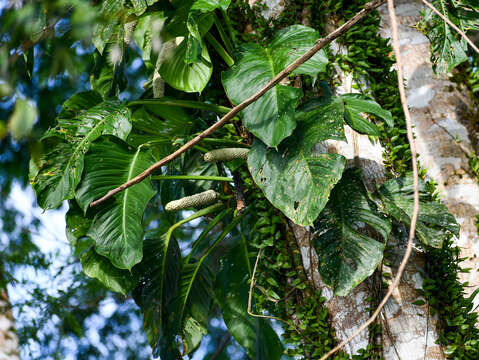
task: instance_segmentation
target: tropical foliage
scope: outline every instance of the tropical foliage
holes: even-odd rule
[[[316,150],[316,143],[345,140],[345,125],[376,140],[385,129],[394,127],[393,115],[364,93],[334,95],[330,88],[328,50],[321,50],[218,131],[203,138],[195,147],[161,167],[156,173],[95,206],[91,203],[132,179],[195,137],[233,107],[256,93],[278,73],[312,47],[320,37],[318,29],[294,23],[256,41],[241,41],[231,26],[228,0],[165,1],[145,0],[105,0],[96,5],[76,0],[55,5],[26,32],[39,34],[31,42],[43,40],[37,37],[55,36],[62,17],[69,18],[69,29],[60,36],[83,41],[85,49],[93,45],[89,89],[70,96],[63,104],[54,125],[43,134],[31,159],[29,177],[40,208],[55,209],[67,200],[70,208],[66,216],[68,241],[80,257],[84,273],[114,292],[132,296],[142,313],[144,329],[155,356],[165,360],[195,353],[212,319],[221,316],[230,333],[252,359],[280,359],[285,347],[268,319],[250,316],[261,308],[251,301],[249,281],[253,275],[253,260],[258,250],[293,235],[289,224],[315,227],[313,243],[320,255],[318,268],[324,282],[342,297],[374,272],[380,264],[392,226],[409,225],[412,212],[412,177],[392,178],[373,191],[365,186],[360,168],[350,168],[344,155]],[[416,239],[423,245],[438,248],[460,229],[445,207],[430,196],[421,182],[421,208]],[[467,45],[432,13],[424,14],[423,26],[433,44],[432,55],[438,70],[450,69],[466,60]],[[18,99],[9,121],[9,131],[17,140],[29,135],[37,110],[28,100]],[[478,28],[474,4],[439,1],[442,11],[465,30]],[[168,202],[213,189],[218,194],[212,203],[201,203],[173,212],[166,210]],[[33,47],[12,37],[9,42],[28,73],[34,70]],[[131,89],[125,70],[133,58],[141,58],[145,79],[142,89]],[[227,147],[249,149],[248,156],[210,162],[205,154]],[[78,20],[81,10],[90,15],[94,29],[85,29]],[[279,301],[277,293],[261,288],[269,297]],[[21,27],[18,18],[11,15],[11,25]],[[257,201],[269,208],[258,212]],[[65,48],[65,62],[73,56]],[[185,235],[185,225],[194,229]]]

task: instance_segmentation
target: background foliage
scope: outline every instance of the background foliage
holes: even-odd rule
[[[38,341],[47,354],[59,356],[68,350],[63,334],[79,340],[105,298],[117,303],[116,312],[100,331],[105,337],[117,335],[129,339],[138,332],[134,319],[138,313],[130,299],[106,291],[102,286],[133,298],[142,314],[145,333],[155,355],[167,359],[194,353],[207,332],[206,357],[228,356],[226,351],[214,355],[214,348],[229,338],[221,320],[249,358],[279,358],[286,343],[289,356],[319,356],[335,344],[322,299],[306,280],[288,219],[325,230],[315,241],[322,254],[320,270],[324,280],[342,296],[371,274],[380,262],[389,231],[398,222],[408,225],[411,208],[409,179],[391,180],[372,194],[365,189],[358,171],[348,170],[343,175],[344,159],[336,154],[312,153],[313,144],[325,139],[343,139],[343,123],[362,133],[378,137],[386,148],[386,164],[392,176],[407,175],[409,156],[394,74],[389,71],[394,60],[382,53],[390,50],[385,39],[379,39],[377,13],[340,40],[349,47],[348,55],[332,58],[327,48],[294,73],[303,85],[301,90],[293,81],[276,87],[232,122],[163,169],[159,174],[124,192],[97,208],[89,209],[90,202],[129,179],[187,141],[257,89],[310,46],[324,31],[322,21],[333,13],[346,20],[362,6],[361,2],[292,2],[277,19],[264,20],[259,4],[251,9],[241,1],[203,1],[169,2],[149,0],[88,2],[70,1],[26,2],[1,9],[0,80],[2,100],[1,140],[2,227],[6,234],[2,273],[3,284],[14,281],[16,269],[24,267],[45,268],[54,260],[43,258],[27,232],[15,226],[16,211],[5,199],[15,181],[25,187],[28,157],[31,153],[30,179],[41,208],[55,208],[68,199],[67,236],[71,244],[74,285],[55,299],[35,292],[34,302],[47,305],[44,321],[59,316],[52,331],[39,324],[21,329],[22,341]],[[467,61],[465,44],[429,13],[424,15],[423,27],[433,43],[433,58],[439,72]],[[454,220],[424,187],[419,239],[427,246],[441,247],[458,230]],[[324,81],[334,89],[333,64],[367,78],[371,86],[360,95],[333,96]],[[268,320],[247,316],[246,307],[254,255],[263,249],[253,312],[266,311],[283,320],[281,340]],[[164,212],[167,202],[208,189],[218,191],[221,201],[198,211]],[[227,146],[251,148],[248,161],[205,163],[203,153]],[[466,10],[475,5],[439,2],[450,10],[450,18],[466,30],[475,28],[475,17]],[[122,350],[107,340],[111,357],[121,350],[124,356],[148,356],[141,337]],[[381,235],[381,243],[368,237],[343,218],[347,210],[349,220],[365,221]],[[241,215],[235,211],[234,194],[242,186],[248,209]],[[82,339],[76,354],[99,356],[98,348]],[[303,26],[302,10],[313,8],[308,22],[312,27]],[[373,358],[374,347],[362,351],[363,358]],[[199,180],[179,179],[174,176],[197,176]],[[79,272],[79,261],[86,275],[97,280],[88,279]],[[212,181],[211,176],[222,177],[223,181]],[[454,342],[446,334],[444,343]],[[44,337],[34,336],[40,328]],[[238,358],[244,353],[235,347]],[[448,45],[454,52],[443,51]]]

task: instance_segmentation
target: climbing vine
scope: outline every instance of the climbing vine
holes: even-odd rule
[[[284,12],[268,20],[263,17],[264,5],[250,6],[242,1],[122,1],[104,0],[98,9],[103,17],[92,38],[96,61],[89,91],[77,93],[65,102],[54,126],[41,139],[42,153],[31,160],[30,179],[40,207],[54,210],[68,200],[67,236],[80,256],[84,272],[113,291],[132,296],[142,312],[146,334],[155,355],[167,360],[193,354],[198,348],[212,318],[220,313],[230,333],[252,359],[279,359],[283,354],[303,358],[318,358],[336,345],[324,298],[305,269],[293,226],[316,228],[310,242],[320,256],[314,269],[337,296],[347,296],[358,284],[373,275],[382,261],[389,236],[396,226],[410,226],[413,207],[413,180],[408,172],[410,157],[394,72],[389,70],[394,63],[387,41],[378,37],[379,17],[373,10],[385,1],[286,1]],[[346,141],[344,125],[383,142],[389,179],[372,190],[365,186],[360,168],[347,168],[345,156],[328,150],[317,151],[315,144],[331,141]],[[450,251],[450,237],[458,234],[459,226],[446,208],[431,195],[431,184],[420,183],[422,213],[417,225],[416,238],[429,251]],[[148,79],[140,96],[121,102],[119,93],[126,89],[123,65],[133,48],[142,59]],[[354,73],[362,87],[358,93],[335,94],[334,66]],[[381,330],[377,324],[370,327],[370,344],[352,359],[380,359],[381,347],[374,342]],[[328,46],[335,38],[348,48],[347,54],[333,55]],[[442,340],[452,354],[456,349],[449,339],[450,329]],[[180,231],[189,231],[186,243],[176,238]],[[281,338],[269,320],[274,319],[281,328]],[[350,358],[343,352],[336,353],[335,360]],[[423,293],[432,303],[436,292]],[[373,308],[378,299],[369,300]]]
[[[375,12],[357,27],[340,39],[348,48],[348,53],[343,68],[354,73],[358,81],[363,80],[369,85],[366,91],[371,93],[379,104],[392,113],[396,124],[395,128],[382,127],[380,140],[385,149],[384,158],[386,167],[389,171],[389,176],[403,174],[410,169],[410,156],[401,106],[397,93],[397,81],[394,72],[389,70],[394,65],[394,59],[391,55],[392,49],[387,40],[379,36],[380,16]],[[477,322],[477,313],[471,312],[475,293],[468,297],[465,294],[465,288],[469,284],[459,281],[458,273],[471,271],[461,267],[460,249],[449,238],[441,249],[436,249],[426,246],[426,276],[422,289],[417,290],[425,297],[432,309],[432,314],[437,313],[440,319],[439,342],[446,347],[446,355],[452,359],[472,359],[477,357],[477,346],[479,335],[475,326]],[[451,80],[466,88],[473,102],[472,109],[477,108],[477,72],[474,65],[477,61],[477,54],[472,54],[472,66],[466,63],[459,66],[453,73]],[[362,3],[356,1],[354,5],[340,8],[345,17],[357,10]],[[436,187],[433,181],[427,183],[429,193],[437,200]],[[472,171],[476,168],[477,158],[473,152],[470,156],[470,164]],[[471,110],[468,118],[472,126],[476,126],[475,112]],[[365,32],[368,34],[368,41],[363,40]],[[425,177],[425,169],[421,171]]]

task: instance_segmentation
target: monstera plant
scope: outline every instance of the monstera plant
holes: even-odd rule
[[[386,1],[373,0],[362,11],[324,38],[324,30],[298,24],[277,24],[254,37],[234,29],[241,24],[229,14],[230,0],[157,1],[153,0],[102,0],[99,10],[103,19],[94,32],[95,57],[105,59],[91,76],[91,89],[74,95],[64,103],[55,125],[41,139],[42,152],[31,159],[30,180],[42,209],[55,209],[67,200],[69,208],[66,218],[68,239],[81,255],[83,271],[113,291],[132,296],[143,314],[145,332],[155,354],[166,360],[194,354],[214,317],[222,317],[230,333],[251,359],[280,359],[286,343],[303,343],[301,319],[292,316],[275,323],[299,337],[282,340],[268,318],[278,319],[272,306],[261,316],[262,300],[280,304],[291,295],[279,294],[275,272],[283,272],[296,291],[305,289],[304,281],[295,277],[294,253],[300,251],[291,244],[292,226],[314,228],[312,241],[319,257],[316,265],[323,281],[337,296],[344,296],[376,270],[382,259],[393,228],[409,226],[413,209],[413,177],[393,177],[373,189],[365,185],[361,169],[351,165],[342,154],[315,149],[315,144],[346,141],[345,126],[376,141],[381,132],[395,126],[393,116],[364,92],[335,95],[330,56],[329,45]],[[422,245],[440,248],[444,240],[458,232],[458,225],[445,206],[434,199],[421,182],[421,207],[416,238]],[[122,65],[132,49],[140,55],[150,78],[143,85],[144,93],[126,102]],[[255,272],[254,257],[262,251],[272,273],[258,272],[258,281],[249,282]],[[289,250],[268,258],[268,250],[288,244]],[[448,32],[438,29],[431,36],[456,41]],[[445,57],[438,67],[451,56],[436,48],[433,56]],[[322,344],[314,358],[333,344]],[[450,67],[459,61],[449,60]]]

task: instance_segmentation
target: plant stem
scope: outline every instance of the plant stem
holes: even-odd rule
[[[202,141],[208,143],[216,144],[229,145],[236,147],[239,147],[250,148],[250,146],[246,144],[237,142],[233,140],[224,139],[210,138],[203,138]]]
[[[207,149],[198,145],[196,145],[192,148],[199,150],[201,152],[206,153],[210,151],[210,150]]]
[[[165,105],[196,109],[207,110],[213,111],[220,114],[225,114],[231,111],[230,108],[214,104],[212,104],[196,101],[180,100],[164,97],[163,98],[147,99],[134,100],[128,103],[127,106],[130,107],[137,105]]]
[[[222,15],[224,19],[226,26],[228,30],[233,43],[232,45],[234,49],[234,47],[237,42],[235,33],[232,25],[228,15],[226,11],[225,10],[221,10]]]
[[[193,244],[189,254],[188,255],[184,263],[186,264],[190,263],[190,260],[195,251],[199,245],[202,241],[217,224],[229,213],[233,211],[233,209],[229,208],[231,209],[226,209],[224,210],[220,213],[210,222],[209,222],[200,235],[195,241]]]
[[[280,72],[257,92],[232,109],[218,121],[200,134],[169,155],[157,162],[129,181],[107,192],[107,194],[91,203],[89,207],[94,207],[127,188],[140,182],[157,170],[166,164],[170,162],[200,142],[203,138],[207,137],[222,127],[229,121],[235,117],[238,113],[257,100],[276,85],[327,45],[342,35],[372,12],[378,7],[388,0],[374,0],[365,4],[364,8],[356,14],[353,17],[338,28],[326,36],[317,40],[313,47],[311,48]]]
[[[206,40],[210,43],[217,52],[229,67],[233,66],[234,62],[233,58],[232,58],[219,42],[208,32],[205,36]]]
[[[231,53],[233,52],[233,46],[222,25],[220,20],[215,11],[214,16],[214,21],[215,25],[224,44],[228,52]]]
[[[156,176],[152,176],[151,179],[154,180],[195,180],[216,181],[229,182],[233,182],[233,179],[226,177],[217,176],[185,175],[160,175]]]

